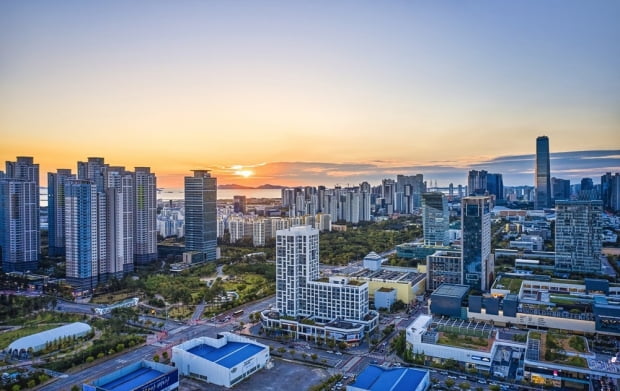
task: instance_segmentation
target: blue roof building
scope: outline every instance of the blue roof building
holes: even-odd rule
[[[108,374],[88,384],[83,384],[82,391],[170,391],[177,390],[179,386],[179,382],[178,369],[164,364],[147,361],[141,361],[126,366],[119,370]]]
[[[410,368],[385,368],[374,365],[369,365],[364,371],[357,376],[356,381],[352,384],[347,386],[347,391],[423,391],[427,389],[429,385],[429,372],[425,370],[414,369]]]
[[[267,365],[270,360],[269,347],[247,338],[230,333],[218,334],[216,338],[202,337],[188,341],[173,348],[172,353],[172,360],[182,375],[189,376],[214,384],[230,388],[250,375]]]

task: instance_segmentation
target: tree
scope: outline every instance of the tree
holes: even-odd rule
[[[455,384],[455,381],[453,379],[449,378],[447,378],[444,382],[447,387],[450,388]]]
[[[162,357],[164,360],[168,360],[168,352],[166,351],[165,350],[162,354]]]
[[[463,389],[461,390],[466,390],[470,388],[470,384],[467,382],[462,382],[459,384],[459,388]]]
[[[500,386],[495,384],[489,386],[490,391],[500,391]]]
[[[318,355],[316,353],[312,353],[311,356],[310,356],[313,361],[316,361],[318,359]]]
[[[160,360],[160,356],[157,354],[156,353],[153,357],[153,361],[155,362],[159,362]]]

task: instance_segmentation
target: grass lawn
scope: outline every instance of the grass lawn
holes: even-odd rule
[[[519,278],[513,278],[502,276],[501,281],[500,279],[499,283],[495,285],[496,289],[498,284],[502,285],[503,285],[503,288],[497,288],[500,289],[510,290],[511,293],[515,293],[515,294],[519,292],[523,279]]]
[[[23,337],[54,328],[61,326],[57,325],[45,324],[47,325],[29,326],[23,327],[19,329],[0,333],[0,350],[2,350],[9,346],[12,342],[22,337]]]
[[[275,282],[270,282],[263,276],[256,274],[245,274],[224,282],[223,286],[226,291],[234,291],[239,295],[239,299],[242,303],[259,297],[263,297],[271,294],[275,292]]]
[[[91,303],[96,304],[111,304],[130,298],[136,297],[136,292],[132,291],[123,291],[125,292],[120,292],[105,294],[91,298]]]
[[[485,338],[473,337],[451,334],[441,332],[439,335],[438,344],[457,347],[482,351],[489,352],[491,344],[489,340]]]

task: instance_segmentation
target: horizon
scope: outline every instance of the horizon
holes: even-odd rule
[[[152,167],[162,187],[179,187],[191,169],[210,168],[219,182],[253,186],[270,183],[286,186],[344,184],[419,173],[441,185],[465,182],[470,168],[502,173],[507,185],[533,183],[533,167],[522,164],[534,153],[536,136],[548,135],[552,156],[575,160],[573,168],[566,162],[552,162],[552,175],[572,180],[620,171],[620,72],[620,23],[620,3],[614,1],[584,2],[574,0],[542,2],[531,0],[515,3],[484,1],[474,3],[432,2],[397,2],[379,5],[370,1],[302,4],[272,0],[236,3],[151,1],[146,5],[113,0],[102,4],[69,0],[60,3],[0,2],[0,44],[3,48],[0,96],[1,159],[14,160],[16,156],[33,156],[44,173],[72,166],[90,156],[103,156],[109,164]]]

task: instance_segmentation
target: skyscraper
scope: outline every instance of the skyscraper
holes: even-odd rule
[[[542,209],[551,207],[551,186],[550,165],[549,144],[549,140],[547,136],[541,136],[536,139],[536,152],[535,175],[535,184],[536,188],[535,197],[535,209]]]
[[[75,178],[70,169],[58,169],[56,173],[48,173],[48,242],[49,240],[48,252],[49,256],[65,256],[65,250],[65,184],[67,180]]]
[[[485,195],[487,188],[487,171],[483,170],[477,171],[479,170],[470,170],[468,174],[468,186],[467,190],[469,195]]]
[[[246,196],[240,195],[237,195],[233,196],[233,209],[234,213],[240,213],[245,214],[247,213],[246,204]]]
[[[216,259],[217,251],[217,211],[216,207],[217,195],[217,179],[211,176],[208,170],[194,170],[194,176],[185,177],[185,239],[186,251],[196,251],[203,254],[201,257],[203,261],[210,261]]]
[[[551,177],[552,191],[552,197],[554,201],[561,200],[568,200],[570,197],[570,180],[560,179],[561,178]]]
[[[424,245],[449,245],[449,212],[447,200],[443,193],[437,192],[432,193],[422,193],[422,213],[424,237]]]
[[[154,173],[151,173],[149,167],[136,167],[134,174],[134,194],[135,198],[134,207],[134,259],[137,264],[142,264],[157,260],[157,212],[156,177]]]
[[[556,253],[556,261],[555,268],[559,271],[585,273],[600,273],[601,269],[602,234],[602,201],[596,200],[580,200],[578,201],[556,201],[555,249]]]
[[[620,211],[620,174],[616,173],[612,175],[611,172],[609,172],[602,176],[601,177],[601,197],[603,204],[604,209],[609,209],[617,211]]]
[[[477,196],[473,197],[463,197],[461,205],[462,242],[461,251],[463,267],[463,284],[469,285],[474,289],[485,291],[489,289],[493,278],[494,264],[491,252],[491,199],[487,196]]]
[[[6,172],[3,179],[0,179],[0,242],[3,272],[35,270],[38,266],[38,258],[40,250],[39,195],[39,165],[34,163],[32,157],[18,157],[15,162],[6,161]]]
[[[97,185],[91,180],[68,179],[65,184],[65,224],[66,246],[66,271],[67,281],[74,287],[86,290],[93,290],[99,282],[99,276],[106,258],[105,211],[105,198],[103,193],[97,191]]]

